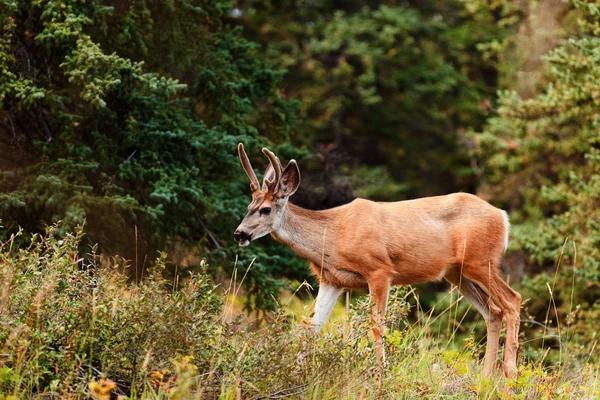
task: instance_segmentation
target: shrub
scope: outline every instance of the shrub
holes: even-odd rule
[[[161,277],[165,256],[161,255],[153,269],[141,284],[131,283],[111,265],[102,268],[97,262],[85,263],[78,255],[78,247],[83,235],[82,230],[56,238],[57,226],[53,226],[42,236],[34,236],[28,249],[11,250],[16,234],[0,247],[0,280],[2,287],[0,302],[0,341],[3,350],[8,356],[0,382],[0,389],[25,397],[49,391],[60,394],[84,392],[89,379],[104,374],[111,377],[122,391],[142,388],[152,370],[166,367],[180,354],[193,354],[196,364],[202,368],[208,368],[215,347],[213,341],[216,336],[215,316],[219,314],[222,301],[204,273],[192,275],[183,280],[178,291]]]

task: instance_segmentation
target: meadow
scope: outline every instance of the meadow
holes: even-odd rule
[[[316,336],[308,325],[311,303],[292,292],[283,297],[277,311],[266,314],[259,324],[240,310],[244,269],[237,271],[226,288],[214,285],[206,272],[178,276],[171,281],[163,277],[166,255],[161,256],[140,283],[128,280],[125,274],[127,263],[119,258],[103,259],[90,248],[90,260],[84,261],[78,254],[83,233],[82,229],[59,237],[55,225],[43,235],[35,237],[28,248],[13,248],[15,236],[0,246],[0,358],[0,396],[4,399],[57,399],[61,398],[130,399],[277,399],[286,398],[309,399],[442,398],[465,399],[597,399],[600,395],[600,366],[589,359],[572,356],[567,342],[561,362],[546,366],[543,359],[529,359],[521,355],[518,377],[506,380],[500,372],[489,378],[481,378],[481,360],[485,339],[475,339],[477,323],[468,328],[462,325],[465,312],[473,312],[455,292],[444,295],[433,309],[426,312],[417,303],[419,289],[399,287],[391,293],[386,336],[387,362],[381,373],[377,372],[369,324],[369,298],[361,295],[349,304],[341,300],[333,320]],[[521,338],[521,349],[529,347],[528,336]],[[308,291],[307,284],[301,284],[296,291]],[[419,318],[408,317],[416,311]]]

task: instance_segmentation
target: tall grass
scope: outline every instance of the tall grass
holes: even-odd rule
[[[408,323],[408,300],[415,292],[396,288],[390,297],[386,340],[387,364],[381,373],[377,374],[373,345],[370,338],[368,298],[359,299],[336,323],[330,323],[322,334],[314,335],[307,323],[289,308],[296,300],[288,300],[259,327],[242,315],[231,318],[232,305],[239,294],[238,284],[233,284],[228,293],[220,293],[204,273],[180,277],[177,286],[161,277],[166,256],[159,257],[155,267],[141,283],[129,282],[120,271],[124,263],[117,259],[102,264],[92,250],[85,260],[78,257],[82,231],[58,239],[53,226],[27,249],[14,249],[13,238],[0,246],[0,398],[130,398],[161,399],[216,398],[227,399],[250,398],[362,399],[381,398],[521,398],[525,399],[556,398],[596,399],[600,397],[599,366],[581,361],[581,369],[545,369],[537,362],[520,366],[518,379],[506,380],[500,375],[485,379],[481,377],[480,353],[484,343],[475,342],[473,332],[467,331],[467,340],[455,340],[455,334],[467,309],[459,298],[441,301],[440,310],[421,314],[418,322]]]

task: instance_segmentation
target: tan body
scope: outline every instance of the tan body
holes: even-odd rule
[[[483,373],[488,376],[495,366],[503,317],[507,322],[506,341],[504,359],[504,373],[511,377],[516,371],[521,296],[501,279],[498,266],[508,241],[509,225],[507,214],[474,195],[462,193],[397,202],[385,203],[358,199],[346,205],[323,211],[310,211],[289,203],[287,198],[295,192],[300,182],[299,170],[293,159],[283,171],[280,162],[270,151],[262,149],[271,161],[262,189],[258,191],[258,181],[240,144],[240,159],[251,181],[253,200],[248,208],[249,212],[234,234],[241,245],[248,245],[250,241],[269,233],[276,239],[310,262],[311,268],[321,284],[312,321],[317,329],[324,323],[340,293],[347,288],[368,288],[374,302],[372,317],[378,362],[384,362],[383,331],[388,295],[391,286],[418,283],[445,279],[457,287],[483,316],[487,324],[488,338]]]
[[[386,278],[393,286],[441,280],[449,268],[474,265],[478,268],[491,262],[496,267],[503,253],[508,228],[505,224],[504,212],[473,195],[461,193],[390,203],[380,203],[362,199],[358,199],[344,206],[322,211],[309,211],[288,203],[283,224],[272,231],[272,236],[309,261],[316,276],[324,282],[346,288],[367,288],[369,280]],[[301,239],[297,238],[299,231],[304,232]]]

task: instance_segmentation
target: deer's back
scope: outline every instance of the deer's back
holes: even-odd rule
[[[450,194],[407,201],[384,203],[358,199],[346,206],[341,214],[337,228],[339,263],[341,268],[363,274],[367,277],[372,274],[389,275],[395,283],[413,283],[441,279],[448,267],[459,264],[474,265],[498,260],[502,256],[507,228],[502,211],[476,196],[463,193]]]

